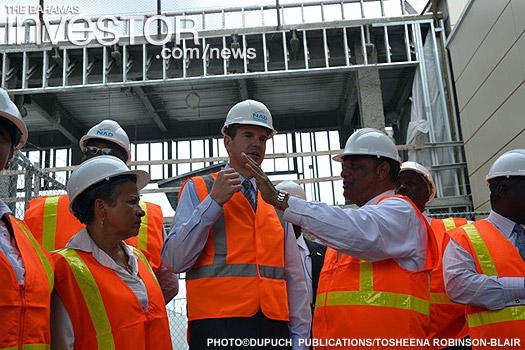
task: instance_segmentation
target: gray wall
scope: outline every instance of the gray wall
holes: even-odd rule
[[[525,0],[472,0],[464,15],[459,21],[448,42],[453,70],[461,124],[472,193],[475,210],[490,210],[488,187],[483,182],[490,166],[498,156],[510,149],[525,147]]]

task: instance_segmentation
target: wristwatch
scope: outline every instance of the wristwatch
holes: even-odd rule
[[[282,211],[282,205],[286,197],[289,196],[289,193],[281,190],[278,190],[277,202],[275,206],[277,209]]]

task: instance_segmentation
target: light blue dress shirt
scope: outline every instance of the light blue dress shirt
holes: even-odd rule
[[[453,301],[458,303],[479,306],[491,310],[497,310],[508,306],[523,305],[525,300],[525,277],[504,277],[488,276],[477,272],[473,256],[451,238],[443,257],[443,268],[444,280],[448,297]],[[516,223],[515,223],[492,210],[486,220],[493,224],[515,247],[516,239],[513,229]]]

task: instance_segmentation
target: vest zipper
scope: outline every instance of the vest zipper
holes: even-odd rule
[[[23,338],[24,322],[26,305],[25,294],[25,284],[20,284],[19,286],[20,292],[21,304],[20,320],[19,329],[19,333],[18,350],[22,350],[23,343],[22,345]]]

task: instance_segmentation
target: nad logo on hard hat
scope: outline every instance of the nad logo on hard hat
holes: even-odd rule
[[[102,129],[98,129],[96,134],[101,136],[112,137],[114,136],[114,134],[108,131]]]
[[[253,120],[262,121],[266,123],[267,123],[267,118],[262,111],[256,111],[252,113]]]

